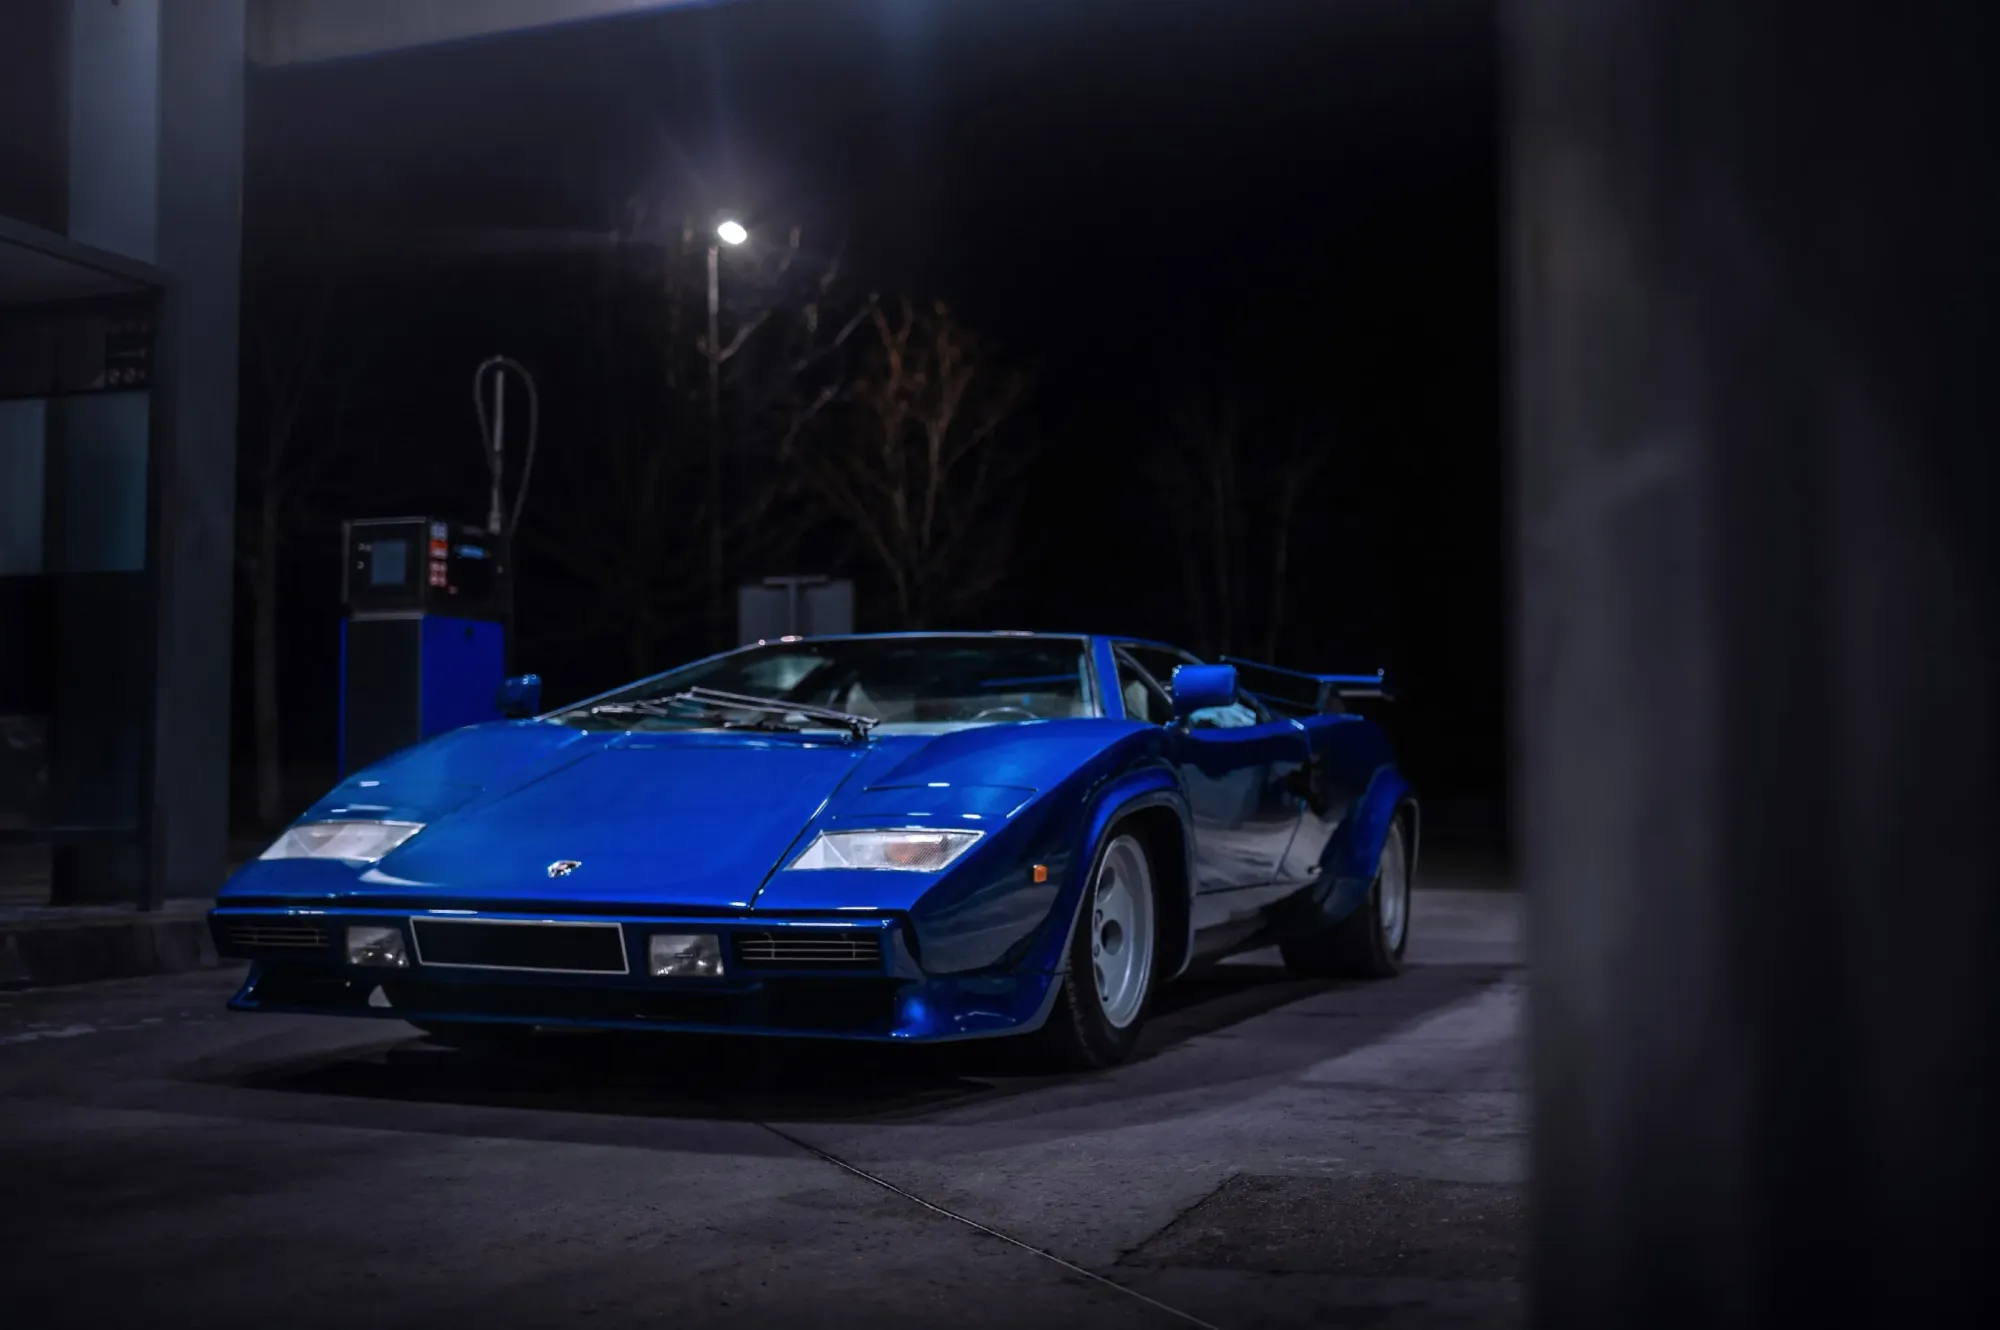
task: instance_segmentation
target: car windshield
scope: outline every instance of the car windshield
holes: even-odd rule
[[[935,732],[972,725],[1099,715],[1088,677],[1088,652],[1081,638],[932,637],[824,639],[764,644],[677,670],[559,713],[554,719],[595,728],[707,728],[747,725],[753,718],[707,700],[669,707],[656,704],[692,689],[786,702],[875,720],[877,732]],[[839,727],[823,717],[764,715],[763,728],[831,729]]]

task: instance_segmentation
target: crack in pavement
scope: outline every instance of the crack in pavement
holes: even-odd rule
[[[1211,1323],[1046,1250],[935,1203],[766,1122],[755,1124],[801,1150],[852,1175],[946,1218],[986,1235],[1000,1240],[1053,1263],[1067,1271],[1148,1305],[1202,1330],[1220,1330]]]
[[[1213,1188],[1185,1206],[1177,1210],[1171,1218],[1132,1247],[1118,1253],[1114,1260],[1113,1265],[1122,1265],[1196,1210],[1215,1199],[1237,1177],[1237,1171],[1233,1170]]]

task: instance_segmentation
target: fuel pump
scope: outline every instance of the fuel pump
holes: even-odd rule
[[[482,525],[433,516],[356,519],[344,523],[338,762],[343,775],[439,733],[500,717],[499,694],[508,670],[513,613],[510,551],[538,444],[539,405],[534,379],[517,361],[494,355],[475,370],[473,392],[490,478],[487,521]],[[504,501],[506,381],[510,373],[520,378],[526,390],[527,439],[511,510]]]

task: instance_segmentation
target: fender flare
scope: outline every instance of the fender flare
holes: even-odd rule
[[[1327,885],[1314,896],[1321,926],[1336,924],[1362,905],[1371,887],[1391,823],[1407,807],[1410,811],[1408,855],[1413,880],[1419,851],[1420,808],[1412,786],[1393,763],[1376,768],[1361,796],[1356,799],[1339,833],[1329,842],[1321,857],[1321,880]]]
[[[1063,926],[1049,931],[1023,969],[1049,975],[1052,979],[1033,1018],[1019,1027],[1023,1033],[1042,1028],[1049,1016],[1068,969],[1068,950],[1099,849],[1107,833],[1123,819],[1153,807],[1171,810],[1181,831],[1185,871],[1180,889],[1187,899],[1181,902],[1186,935],[1180,940],[1179,961],[1172,973],[1157,972],[1155,983],[1169,982],[1184,972],[1193,948],[1192,876],[1193,850],[1190,812],[1177,776],[1166,768],[1148,766],[1114,777],[1092,795],[1077,841],[1070,878],[1049,917]]]

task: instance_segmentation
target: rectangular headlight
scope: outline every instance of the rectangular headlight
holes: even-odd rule
[[[290,828],[259,857],[266,860],[305,858],[320,858],[362,863],[376,862],[421,830],[422,824],[402,822],[370,821],[327,821],[299,824]]]
[[[401,929],[393,926],[357,926],[348,926],[346,933],[346,957],[350,965],[397,968],[407,968],[409,964]]]
[[[931,872],[942,870],[972,846],[983,833],[964,830],[897,830],[885,831],[824,832],[789,866],[792,870],[849,868]]]
[[[714,934],[679,934],[657,933],[649,936],[648,949],[649,973],[655,977],[692,978],[721,978],[723,966],[718,936]]]

